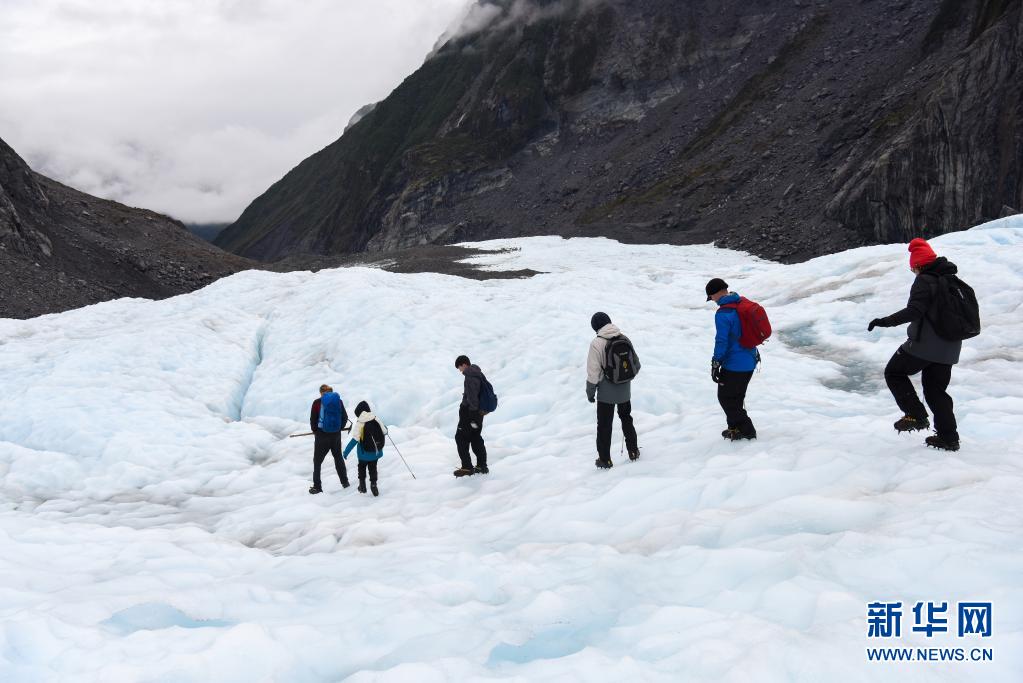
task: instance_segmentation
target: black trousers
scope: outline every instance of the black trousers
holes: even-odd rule
[[[721,374],[721,382],[718,386],[717,395],[719,403],[726,415],[728,429],[737,429],[744,435],[756,434],[754,426],[744,407],[744,403],[747,389],[753,375],[753,371],[731,371],[722,369]]]
[[[477,412],[471,411],[464,407],[460,407],[458,425],[456,430],[455,441],[462,468],[471,469],[473,465],[470,455],[470,448],[476,457],[477,465],[481,467],[487,467],[487,453],[485,443],[482,437],[483,417]]]
[[[934,426],[939,437],[951,440],[958,441],[957,425],[953,410],[953,401],[946,391],[951,379],[952,365],[929,362],[907,353],[900,348],[895,353],[890,360],[884,373],[887,384],[900,409],[908,416],[920,419],[927,418],[928,414],[917,393],[909,377],[921,372],[924,397],[934,416]]]
[[[597,402],[597,452],[600,459],[605,460],[610,460],[610,456],[614,416],[616,404]],[[638,449],[638,439],[631,414],[631,400],[617,405],[617,410],[621,423],[627,449],[632,452]]]
[[[358,475],[360,482],[364,484],[366,479],[367,469],[368,471],[371,484],[377,482],[377,461],[364,461],[360,460],[358,463]]]
[[[340,432],[332,433],[317,431],[315,434],[313,483],[316,488],[322,488],[321,477],[321,465],[329,451],[332,455],[337,473],[342,484],[345,485],[349,484],[345,464],[341,455],[342,451],[342,438]]]

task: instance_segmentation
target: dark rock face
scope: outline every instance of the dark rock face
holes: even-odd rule
[[[217,244],[243,255],[269,260],[302,253],[331,254],[394,250],[422,244],[540,234],[605,235],[628,241],[683,243],[712,241],[780,260],[798,260],[853,246],[958,230],[1023,205],[1022,0],[764,0],[562,0],[558,2],[488,1],[502,13],[483,31],[452,39],[337,141],[303,162],[253,202],[238,220],[218,237]]]
[[[908,103],[892,112],[893,122],[881,120],[874,135],[869,135],[856,142],[852,153],[865,161],[839,175],[836,194],[827,207],[827,214],[842,223],[872,230],[871,237],[880,242],[907,241],[920,232],[938,234],[968,227],[981,219],[1000,217],[1007,202],[1020,207],[1023,190],[1021,171],[1023,154],[1023,20],[1017,3],[980,2],[965,52],[916,95],[919,106]],[[1001,17],[1013,3],[1016,9],[1002,21]],[[885,127],[898,128],[888,135],[883,134]],[[964,2],[955,9],[962,13]]]
[[[215,248],[188,232],[181,223],[159,214],[92,197],[34,173],[10,147],[0,139],[0,317],[26,318],[65,310],[124,296],[162,298],[198,289],[224,276],[252,266],[252,262]]]
[[[49,257],[52,253],[52,245],[46,236],[34,229],[32,225],[48,207],[48,200],[28,166],[0,139],[0,248],[29,257],[35,255]]]

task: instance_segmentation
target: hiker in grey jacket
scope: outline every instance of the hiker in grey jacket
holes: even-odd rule
[[[945,275],[955,275],[958,271],[956,266],[943,257],[938,257],[925,240],[916,237],[909,244],[911,270],[916,274],[906,307],[899,311],[883,318],[876,318],[869,323],[868,332],[877,327],[892,327],[908,323],[907,341],[902,344],[890,360],[885,370],[886,382],[904,416],[893,424],[898,432],[924,430],[930,427],[927,411],[917,394],[909,377],[921,372],[924,397],[934,416],[936,435],[925,438],[926,445],[955,452],[959,449],[959,436],[953,409],[953,401],[946,391],[951,379],[952,366],[958,363],[962,345],[961,341],[944,339],[938,334],[928,316],[931,312],[937,279]]]
[[[455,440],[461,466],[454,473],[455,477],[469,476],[475,474],[488,474],[486,445],[482,437],[483,418],[486,414],[480,411],[479,398],[484,375],[478,366],[472,364],[467,356],[461,355],[455,360],[455,366],[464,377],[462,400],[459,407],[459,417]],[[476,458],[477,463],[474,468],[470,454],[470,447]]]
[[[618,384],[611,382],[604,374],[606,363],[606,353],[609,340],[619,337],[624,337],[606,313],[598,312],[591,317],[591,326],[597,336],[590,343],[587,361],[587,371],[586,392],[588,400],[592,403],[597,402],[597,447],[598,457],[595,463],[598,468],[609,468],[613,465],[610,454],[613,428],[613,418],[616,406],[621,423],[627,449],[631,460],[636,460],[639,456],[638,439],[631,414],[631,381]],[[636,372],[640,367],[638,355],[634,355]]]

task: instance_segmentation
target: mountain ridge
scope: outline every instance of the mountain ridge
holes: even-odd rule
[[[578,2],[485,2],[495,15],[491,28],[453,38],[338,140],[306,159],[259,197],[216,239],[219,246],[253,258],[272,260],[299,253],[333,254],[401,249],[416,245],[541,234],[602,235],[628,241],[677,243],[714,242],[778,260],[798,260],[862,244],[897,241],[957,230],[1023,207],[1023,139],[1020,65],[1023,61],[1021,0],[906,0],[897,4],[805,1],[763,3],[658,0]]]
[[[29,165],[0,138],[0,271],[5,285],[0,290],[0,317],[24,318],[66,310],[121,297],[163,298],[198,289],[224,276],[258,265],[252,261],[223,251],[192,235],[181,222],[152,211],[128,207],[119,203],[90,196],[32,171]]]

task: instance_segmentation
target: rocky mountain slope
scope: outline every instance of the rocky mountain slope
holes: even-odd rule
[[[191,234],[181,223],[151,211],[131,208],[84,194],[33,172],[14,150],[0,139],[0,317],[26,318],[126,296],[161,298],[197,289],[223,276],[253,266],[250,260],[226,253]]]
[[[422,244],[537,234],[606,235],[629,241],[682,243],[712,241],[780,260],[797,260],[847,247],[952,231],[1023,208],[1023,0],[768,0],[752,3],[735,0],[482,0],[471,20],[478,28],[446,41],[423,66],[333,143],[296,167],[251,204],[237,222],[222,233],[216,243],[245,256],[269,260],[301,253],[331,254],[391,250]]]

